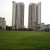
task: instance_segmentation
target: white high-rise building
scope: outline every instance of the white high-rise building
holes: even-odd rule
[[[41,24],[41,2],[39,2],[36,6],[36,20],[37,24]]]
[[[36,4],[34,3],[30,3],[29,6],[29,12],[28,23],[28,28],[32,29],[36,29],[35,25],[36,21]]]
[[[13,4],[12,9],[12,26],[14,30],[15,28],[15,22],[16,10],[16,5],[15,1],[12,1]]]
[[[15,3],[13,0],[13,10],[12,19],[12,23],[13,29],[20,29],[24,28],[24,3],[20,2],[21,3]]]
[[[37,30],[41,30],[41,2],[39,2],[36,6],[36,28]]]
[[[41,3],[35,4],[37,3],[30,3],[29,6],[29,11],[28,24],[28,28],[35,29],[37,28],[40,29],[40,26],[39,26],[41,23]],[[37,27],[38,24],[39,27]]]

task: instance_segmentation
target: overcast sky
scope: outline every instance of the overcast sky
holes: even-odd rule
[[[32,3],[36,3],[41,2],[41,22],[46,24],[50,24],[50,0],[0,0],[0,17],[4,17],[6,21],[6,24],[10,26],[12,25],[12,1],[21,2],[23,2],[25,5],[25,12],[24,17],[25,15],[24,19],[25,17],[24,22],[25,20],[24,25],[27,26],[28,24],[28,9],[29,3],[34,2]]]

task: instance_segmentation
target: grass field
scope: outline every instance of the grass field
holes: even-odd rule
[[[50,50],[50,32],[41,32],[27,31],[1,31],[0,29],[0,50]]]

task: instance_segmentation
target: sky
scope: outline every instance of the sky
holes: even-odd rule
[[[4,17],[6,21],[6,25],[7,25],[11,26],[12,24],[12,1],[13,1],[17,2],[15,3],[22,2],[25,4],[25,7],[24,12],[25,10],[24,15],[24,26],[26,26],[27,28],[28,24],[28,8],[30,3],[36,3],[41,2],[41,22],[46,24],[50,24],[50,0],[0,0],[0,17],[4,18],[2,17]]]

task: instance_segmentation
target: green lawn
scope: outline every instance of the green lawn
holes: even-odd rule
[[[0,50],[50,50],[50,32],[41,32],[27,31],[1,31],[0,29]]]

